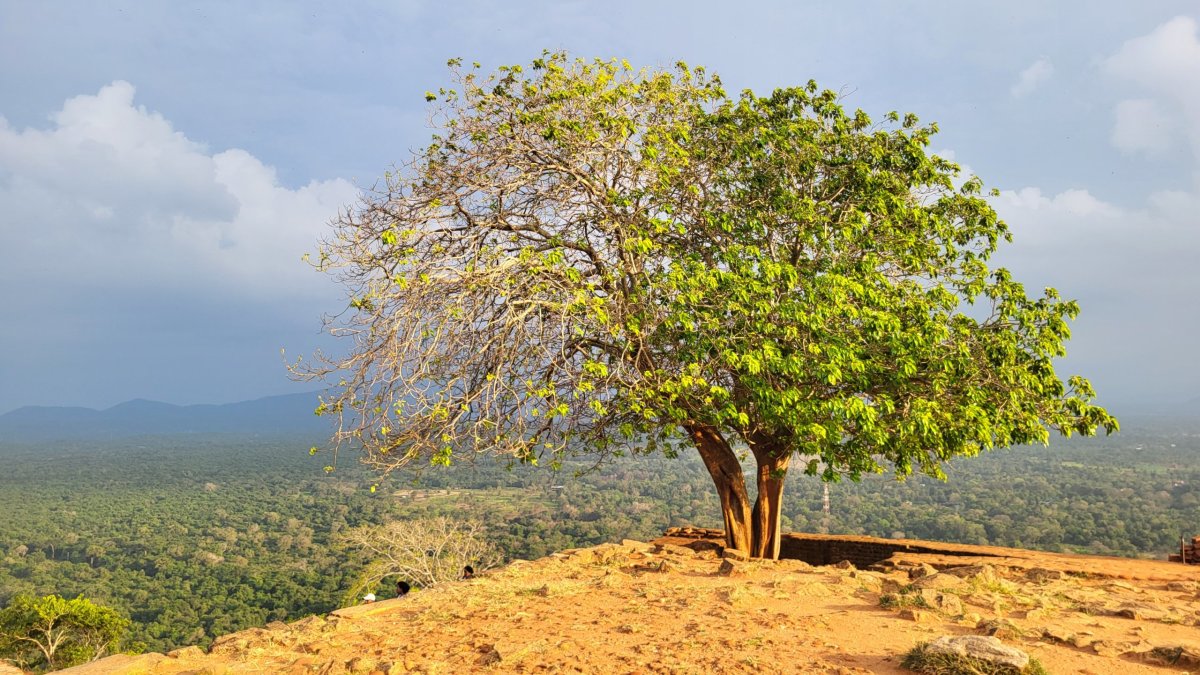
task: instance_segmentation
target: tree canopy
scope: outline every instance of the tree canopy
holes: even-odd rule
[[[82,596],[70,600],[54,595],[38,598],[19,594],[0,613],[0,657],[11,660],[22,667],[55,670],[92,661],[116,650],[130,626],[130,620],[107,607],[97,605]]]
[[[960,178],[956,164],[926,152],[937,127],[891,112],[879,123],[814,84],[731,98],[705,69],[636,70],[624,61],[584,61],[548,51],[528,68],[508,66],[489,76],[451,60],[455,88],[427,93],[437,133],[433,142],[337,219],[316,263],[350,288],[349,311],[329,320],[332,333],[350,338],[349,353],[298,364],[297,373],[337,385],[317,410],[338,416],[334,445],[360,443],[367,462],[386,472],[492,453],[531,464],[581,454],[698,450],[721,496],[727,544],[758,556],[777,557],[782,480],[795,457],[805,472],[829,481],[886,471],[943,477],[943,462],[996,447],[1047,441],[1050,431],[1087,434],[1118,428],[1082,377],[1062,382],[1055,370],[1079,307],[1050,288],[1035,299],[1004,269],[989,269],[988,258],[1010,236],[974,177]],[[734,444],[749,448],[758,466],[756,500],[750,500]]]

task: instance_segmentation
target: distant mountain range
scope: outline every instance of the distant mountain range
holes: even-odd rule
[[[181,406],[142,399],[131,400],[103,410],[79,407],[28,406],[0,415],[0,441],[34,442],[74,439],[107,439],[147,435],[166,435],[220,433],[237,433],[263,435],[303,433],[329,433],[332,422],[327,418],[318,418],[313,411],[317,404],[317,392],[275,396],[228,404],[208,404]]]

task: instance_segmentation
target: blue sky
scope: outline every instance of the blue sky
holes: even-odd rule
[[[545,47],[663,67],[681,59],[717,71],[730,91],[800,84],[811,79],[843,93],[845,103],[878,116],[890,110],[912,111],[943,129],[933,144],[1004,192],[995,202],[1018,238],[997,259],[1034,290],[1052,284],[1084,307],[1060,373],[1087,375],[1119,413],[1200,397],[1200,362],[1193,347],[1200,332],[1200,15],[1194,2],[777,2],[390,2],[331,3],[0,2],[0,412],[27,404],[108,406],[136,396],[180,403],[234,401],[307,388],[287,381],[279,349],[298,355],[321,343],[319,316],[339,308],[340,291],[301,263],[338,209],[429,138],[422,93],[446,82],[445,60],[456,55],[491,66],[530,61]]]

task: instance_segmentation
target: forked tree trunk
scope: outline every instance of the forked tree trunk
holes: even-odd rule
[[[713,480],[720,499],[724,522],[725,546],[751,555],[753,539],[750,504],[741,465],[729,444],[716,428],[708,425],[694,424],[685,426]]]
[[[757,495],[752,513],[753,533],[751,557],[779,559],[781,540],[781,509],[786,471],[790,461],[790,454],[776,454],[768,450],[752,446],[757,462]]]

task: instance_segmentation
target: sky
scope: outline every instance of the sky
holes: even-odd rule
[[[1059,374],[1087,376],[1114,411],[1154,411],[1200,397],[1200,110],[1200,11],[1194,1],[1004,2],[648,2],[431,2],[424,0],[352,2],[79,2],[0,0],[0,413],[25,405],[75,405],[102,408],[136,397],[181,404],[230,402],[315,388],[288,380],[281,348],[290,358],[335,345],[321,335],[321,315],[342,307],[342,291],[303,263],[340,209],[430,138],[423,92],[449,83],[445,61],[453,56],[494,66],[528,62],[548,48],[660,67],[682,60],[718,73],[729,91],[774,89],[814,80],[875,117],[896,109],[940,124],[932,149],[957,161],[1002,193],[993,202],[1016,238],[994,258],[1034,292],[1051,285],[1083,306]]]

